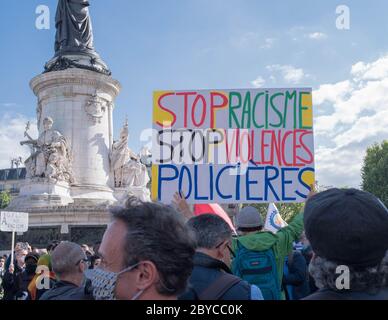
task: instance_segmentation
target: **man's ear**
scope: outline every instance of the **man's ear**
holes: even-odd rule
[[[85,273],[84,272],[86,268],[86,263],[79,263],[79,265],[78,266],[81,273]]]
[[[136,268],[138,272],[137,273],[135,281],[136,285],[136,287],[140,290],[144,290],[150,287],[155,283],[159,281],[159,275],[156,267],[154,263],[150,261],[142,261]]]
[[[217,258],[221,260],[224,258],[225,254],[225,250],[227,250],[228,241],[226,239],[217,249]]]

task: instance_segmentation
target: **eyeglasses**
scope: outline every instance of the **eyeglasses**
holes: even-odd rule
[[[234,257],[235,257],[235,255],[232,249],[228,243],[226,246],[229,251],[230,254]],[[222,242],[216,246],[217,250],[225,241]]]

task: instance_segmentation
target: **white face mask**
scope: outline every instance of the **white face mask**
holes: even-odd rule
[[[102,269],[98,269],[88,270],[88,278],[90,278],[92,282],[93,291],[93,295],[96,300],[116,300],[115,294],[115,290],[117,281],[119,275],[132,270],[140,263],[135,264],[117,273],[108,271]],[[142,290],[135,294],[135,296],[130,300],[135,300],[145,291]]]
[[[23,255],[21,256],[17,256],[16,259],[20,265],[24,265],[25,263],[25,256]]]

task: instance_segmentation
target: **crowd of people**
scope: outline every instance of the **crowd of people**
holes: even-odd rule
[[[26,243],[17,243],[14,249],[14,261],[8,256],[0,257],[0,270],[2,294],[4,300],[157,300],[161,299],[200,300],[346,300],[350,299],[375,300],[388,300],[388,210],[380,200],[372,194],[354,189],[334,189],[315,194],[311,192],[302,211],[287,226],[275,233],[263,229],[264,224],[258,210],[252,206],[245,206],[239,211],[234,220],[237,235],[225,220],[214,214],[193,215],[184,200],[177,196],[172,206],[129,198],[124,206],[111,208],[112,221],[108,226],[100,243],[92,246],[65,241],[52,243],[44,250],[31,247]]]
[[[71,266],[66,266],[69,270],[70,280],[68,284],[74,287],[74,283],[78,288],[84,286],[84,270],[98,267],[101,261],[100,256],[89,246],[85,244],[81,246],[70,242],[64,242],[54,241],[43,249],[35,248],[24,242],[16,243],[14,250],[14,260],[11,264],[11,255],[5,255],[0,258],[0,299],[7,300],[34,300],[45,299],[46,292],[52,293],[54,288],[63,285],[63,280],[68,279],[66,274],[61,273],[63,268],[62,263],[66,264],[71,260],[73,252],[71,248],[78,252],[78,256],[82,256],[83,266],[82,272],[78,273],[78,278],[81,278],[81,283],[76,281],[77,270]],[[77,261],[77,266],[79,266],[81,261]],[[61,297],[66,297],[62,293]],[[98,243],[96,247],[98,250]]]

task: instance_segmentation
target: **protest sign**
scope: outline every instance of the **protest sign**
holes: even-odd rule
[[[12,232],[11,256],[11,265],[13,264],[14,258],[13,260],[14,255],[15,237],[15,232],[21,233],[28,231],[28,221],[29,215],[28,213],[20,212],[0,211],[0,231],[7,232]]]
[[[310,185],[314,183],[314,156],[312,94],[310,87],[297,89],[267,89],[164,91],[154,92],[153,111],[153,140],[152,199],[168,203],[171,201],[175,192],[180,191],[189,203],[232,203],[273,202],[304,202],[310,189]]]
[[[1,212],[0,221],[0,231],[9,232],[26,232],[28,229],[28,213],[20,212],[13,212],[3,211]]]

